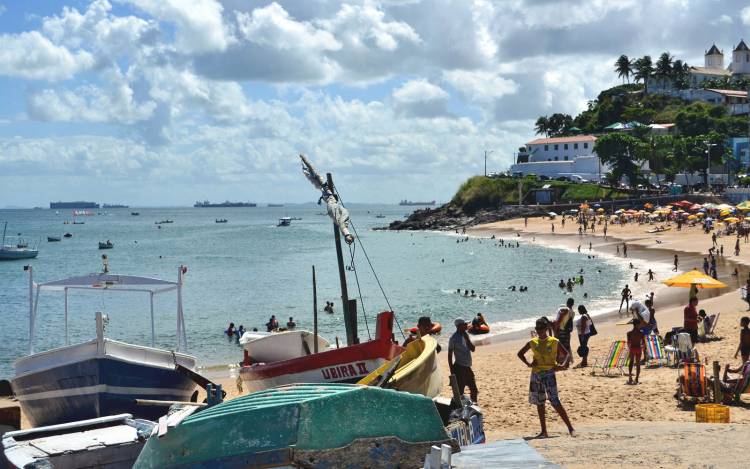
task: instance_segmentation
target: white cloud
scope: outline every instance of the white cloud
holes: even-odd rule
[[[296,21],[278,3],[272,3],[266,7],[254,9],[250,14],[239,12],[237,16],[239,30],[246,39],[254,43],[283,50],[309,50],[313,51],[336,50],[341,48],[341,44],[327,31],[317,29],[309,23]]]
[[[744,25],[750,25],[750,6],[745,6],[740,12],[740,17]]]
[[[338,37],[346,44],[348,48],[352,47],[360,49],[374,47],[388,51],[395,51],[401,42],[418,43],[422,41],[412,27],[405,22],[385,20],[385,13],[377,8],[372,2],[366,1],[364,5],[352,5],[344,4],[332,19],[319,21],[319,23]]]
[[[234,40],[229,29],[223,19],[223,7],[217,0],[123,0],[131,3],[161,21],[173,22],[176,26],[176,45],[179,50],[185,53],[201,53],[225,50]]]
[[[56,80],[67,79],[84,70],[91,68],[94,64],[94,59],[92,55],[84,50],[73,53],[64,47],[56,45],[37,31],[31,31],[18,34],[0,34],[0,75],[6,75],[32,79]]]
[[[7,8],[2,4],[0,4],[0,15],[2,15],[6,10],[7,12]]]
[[[722,14],[710,22],[710,24],[715,25],[728,25],[733,23],[733,21],[732,17],[726,14]]]
[[[512,80],[504,78],[498,73],[493,71],[483,70],[468,71],[466,70],[451,70],[443,73],[443,79],[470,99],[477,102],[488,102],[501,97],[507,94],[512,94],[518,91],[518,84]]]
[[[448,115],[447,106],[449,95],[445,90],[423,79],[419,79],[406,82],[402,86],[395,90],[392,95],[396,105],[396,109],[407,115],[415,117],[435,117]]]

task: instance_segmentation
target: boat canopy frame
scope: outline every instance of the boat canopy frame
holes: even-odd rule
[[[151,342],[151,346],[155,347],[154,295],[177,291],[177,352],[187,352],[187,342],[182,297],[183,276],[187,269],[181,264],[178,269],[178,278],[177,282],[147,277],[101,273],[95,273],[42,283],[34,283],[32,266],[26,266],[25,270],[29,271],[29,355],[34,355],[35,327],[39,298],[41,290],[64,291],[65,344],[70,346],[68,324],[68,293],[72,290],[89,290],[148,293],[150,302]]]

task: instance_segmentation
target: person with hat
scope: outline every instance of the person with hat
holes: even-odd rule
[[[548,400],[566,425],[571,436],[575,436],[575,432],[567,414],[559,399],[555,372],[567,369],[570,358],[570,352],[560,345],[558,339],[547,334],[551,323],[545,316],[536,321],[535,330],[537,337],[533,338],[520,349],[517,355],[522,362],[531,369],[529,392],[529,403],[537,407],[541,430],[537,438],[547,438],[545,401]],[[525,355],[530,349],[533,354],[533,359],[530,363]],[[560,355],[565,355],[561,363],[557,362]]]
[[[468,325],[464,319],[459,318],[454,321],[456,331],[449,340],[448,351],[448,363],[451,374],[456,376],[459,392],[463,394],[465,387],[469,386],[470,397],[473,402],[477,403],[478,390],[476,384],[475,377],[472,368],[472,358],[471,353],[475,351],[475,346],[471,341],[467,333]]]

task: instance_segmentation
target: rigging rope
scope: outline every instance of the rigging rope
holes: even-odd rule
[[[363,294],[362,296],[360,285],[354,259],[354,255],[356,251],[356,246],[353,242],[352,244],[348,245],[350,253],[351,261],[350,268],[354,272],[361,306],[367,333],[368,335],[368,340],[372,340],[372,338],[369,330],[369,326],[364,303]]]
[[[356,237],[360,244],[365,257],[381,292],[388,306],[389,310],[393,312],[393,308],[391,305],[380,280],[368,255],[360,237],[353,222],[350,219],[349,223]],[[405,341],[406,337],[403,329],[395,313],[394,314],[394,319],[399,330]],[[343,205],[343,201],[337,188],[334,185],[334,192],[339,202]],[[355,271],[355,278],[357,277],[356,270]],[[361,292],[360,294],[360,300],[361,298]],[[359,282],[358,287],[359,289]],[[368,333],[369,335],[369,328]]]

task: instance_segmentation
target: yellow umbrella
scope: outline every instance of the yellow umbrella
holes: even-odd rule
[[[694,220],[698,218],[696,215],[690,215],[686,218],[689,220]]]
[[[739,218],[734,217],[730,217],[725,219],[722,221],[729,223],[735,223],[741,220],[737,219]]]
[[[742,202],[735,207],[738,209],[744,211],[750,211],[750,200],[745,200],[747,201]]]
[[[600,208],[596,210],[598,211],[596,212],[602,213],[606,210],[604,208]]]
[[[726,288],[727,285],[701,272],[696,269],[663,281],[663,283],[671,287],[677,287],[690,288],[693,286],[700,289],[715,288]]]

